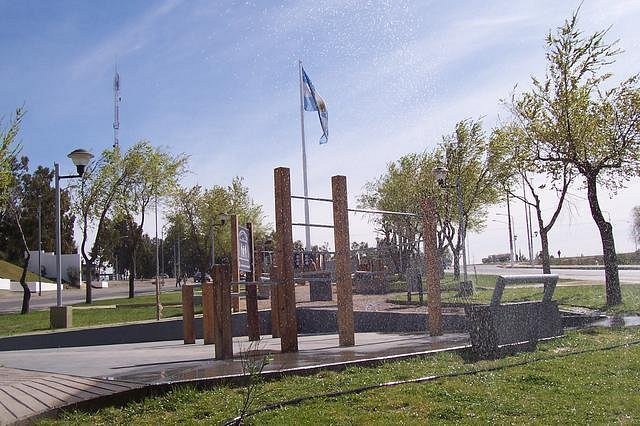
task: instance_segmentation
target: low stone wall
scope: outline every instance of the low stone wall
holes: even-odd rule
[[[183,339],[183,329],[182,318],[171,318],[158,321],[149,321],[130,324],[50,331],[25,335],[11,336],[0,338],[0,351],[68,347],[165,341]],[[425,332],[427,320],[424,314],[410,313],[356,311],[354,316],[356,332]],[[331,309],[297,308],[298,334],[337,333],[336,311]],[[232,315],[232,336],[246,336],[246,315],[243,311]],[[444,327],[447,332],[464,331],[464,317],[459,315],[444,315]],[[270,310],[259,311],[261,335],[271,334],[271,323]],[[195,320],[196,338],[203,338],[202,320],[200,316]]]
[[[0,351],[117,344],[178,340],[183,340],[182,317],[155,321],[149,321],[130,324],[50,331],[26,335],[10,336],[0,338]],[[426,333],[427,317],[422,313],[407,313],[380,311],[355,311],[354,316],[355,332],[387,332],[392,333],[405,332]],[[317,308],[297,308],[298,334],[337,333],[336,310]],[[461,314],[443,314],[443,328],[445,333],[462,332],[467,331],[467,318]],[[246,313],[237,313],[232,315],[232,336],[246,336]],[[271,323],[270,310],[259,311],[261,335],[271,334]],[[196,336],[200,340],[203,336],[201,316],[195,319]],[[576,321],[575,314],[568,319],[572,322]]]

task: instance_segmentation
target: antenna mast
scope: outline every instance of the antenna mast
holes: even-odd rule
[[[113,85],[114,93],[114,120],[113,124],[114,134],[114,138],[113,147],[115,148],[119,146],[119,104],[121,100],[120,93],[120,78],[117,69],[117,63],[115,66],[115,72]]]

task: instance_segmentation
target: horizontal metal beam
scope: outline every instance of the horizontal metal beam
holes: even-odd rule
[[[382,214],[399,215],[404,216],[419,217],[419,215],[417,214],[407,212],[403,212],[387,211],[382,210],[360,209],[355,209],[349,208],[348,211],[353,212],[361,213],[376,214]]]
[[[318,224],[314,224],[296,223],[292,223],[292,226],[314,227],[327,228],[334,228],[334,226],[332,225]]]
[[[301,196],[291,195],[291,198],[296,199],[300,199],[312,201],[325,202],[329,202],[333,203],[333,200],[331,199],[326,198],[310,197]]]

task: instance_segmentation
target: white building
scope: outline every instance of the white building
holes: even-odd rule
[[[61,270],[62,280],[70,283],[78,287],[82,279],[81,260],[80,253],[74,254],[61,254],[61,261],[62,266]],[[40,257],[40,262],[43,276],[54,281],[56,280],[56,258],[55,253],[42,251]],[[38,251],[30,251],[30,258],[28,267],[28,271],[38,274]]]

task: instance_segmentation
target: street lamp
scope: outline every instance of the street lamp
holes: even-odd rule
[[[62,296],[61,292],[62,288],[61,257],[61,223],[60,200],[60,180],[82,177],[86,167],[89,162],[94,156],[90,152],[83,149],[76,149],[67,155],[76,167],[77,175],[65,175],[61,176],[59,173],[59,164],[54,162],[55,180],[55,191],[56,227],[55,231],[56,241],[56,254],[57,276],[57,307],[62,307]]]
[[[467,257],[465,240],[466,236],[466,223],[464,219],[464,210],[462,198],[461,184],[459,175],[457,174],[455,188],[456,189],[460,224],[460,233],[462,248],[464,286],[468,282],[467,265]],[[441,188],[454,188],[451,186],[447,186],[445,183],[448,171],[445,167],[439,166],[432,169],[436,180]]]

